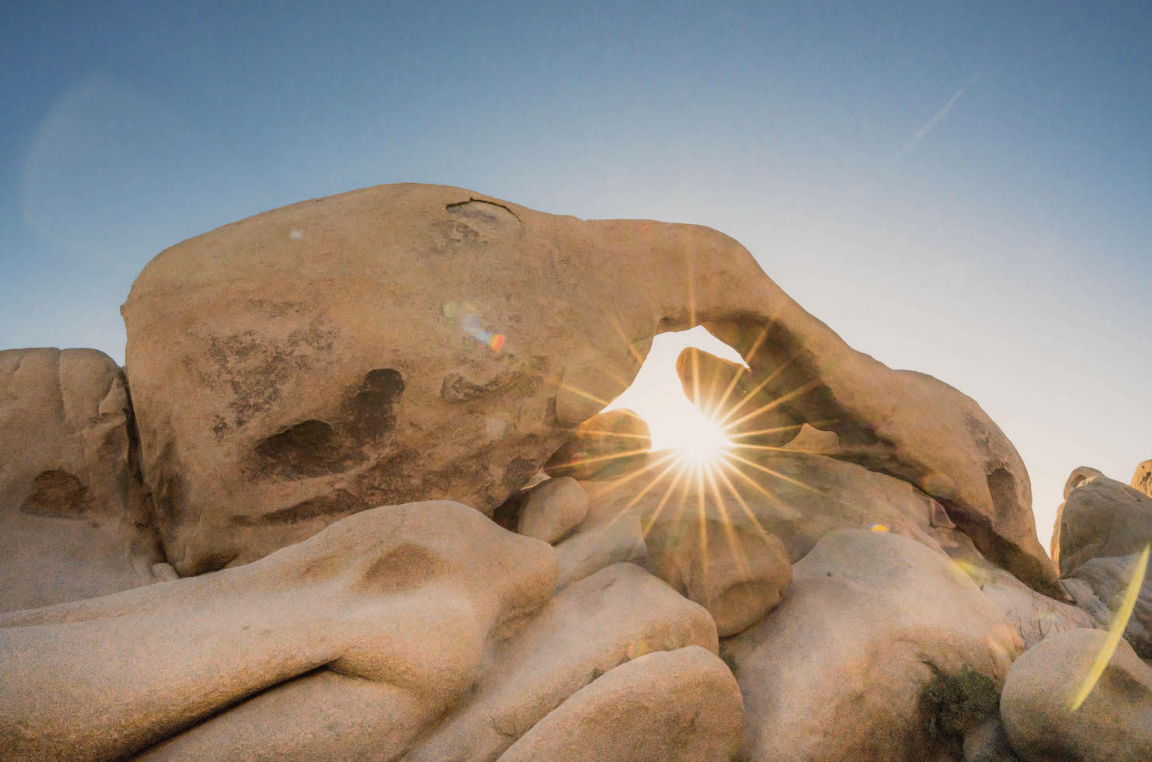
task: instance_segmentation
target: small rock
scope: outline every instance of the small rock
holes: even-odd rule
[[[517,527],[517,533],[554,544],[564,537],[585,518],[588,508],[588,495],[578,482],[570,476],[550,479],[526,491],[522,500]]]

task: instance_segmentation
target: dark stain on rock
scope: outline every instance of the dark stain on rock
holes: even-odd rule
[[[321,518],[348,515],[357,511],[360,506],[355,497],[346,489],[337,489],[332,492],[313,497],[288,507],[276,510],[260,516],[233,516],[230,522],[238,526],[258,526],[294,524]]]
[[[316,317],[307,325],[293,330],[283,339],[272,338],[251,330],[224,336],[211,336],[206,353],[213,363],[220,378],[231,389],[233,396],[228,405],[237,427],[242,427],[255,416],[265,411],[280,400],[282,388],[294,374],[307,370],[316,355],[330,351],[334,344],[335,332],[323,317]]]
[[[49,470],[41,473],[32,481],[33,492],[23,503],[20,510],[28,514],[60,518],[81,518],[91,507],[87,498],[87,487],[74,475],[64,470]]]
[[[543,378],[536,374],[525,373],[507,369],[488,381],[481,383],[469,380],[459,373],[451,372],[444,376],[440,391],[440,398],[448,402],[464,402],[488,394],[496,392],[513,397],[521,398],[534,396],[542,384]]]
[[[253,450],[260,474],[277,476],[288,479],[299,479],[341,473],[357,460],[357,454],[349,452],[342,444],[341,438],[331,425],[323,421],[311,419],[293,425],[279,433],[261,440]]]
[[[354,590],[372,593],[396,593],[415,588],[443,575],[445,565],[434,553],[419,544],[408,542],[402,542],[372,563],[360,578],[353,586]]]
[[[360,388],[349,401],[348,406],[351,420],[349,426],[351,435],[361,444],[374,443],[378,444],[390,437],[396,428],[396,418],[395,409],[400,402],[405,388],[405,383],[400,372],[394,369],[386,369],[375,369],[366,374],[364,382]]]
[[[540,464],[532,459],[517,457],[505,468],[502,480],[502,485],[513,490],[522,488],[539,470]]]

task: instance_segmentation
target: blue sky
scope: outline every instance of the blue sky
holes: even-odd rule
[[[889,364],[932,373],[977,399],[1017,444],[1032,474],[1040,538],[1046,545],[1063,481],[1074,466],[1090,464],[1126,482],[1138,461],[1152,457],[1152,48],[1152,9],[1141,3],[864,4],[860,3],[422,3],[4,3],[0,16],[0,346],[94,346],[123,361],[124,332],[118,309],[139,269],[162,248],[214,227],[276,206],[378,183],[413,181],[461,185],[546,211],[586,217],[641,217],[706,224],[735,236],[790,294],[856,346]]]

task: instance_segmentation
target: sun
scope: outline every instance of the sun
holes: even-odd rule
[[[698,467],[713,467],[732,446],[732,442],[717,423],[696,408],[693,407],[682,411],[667,429],[665,433],[664,446],[677,452],[681,461],[688,465]]]

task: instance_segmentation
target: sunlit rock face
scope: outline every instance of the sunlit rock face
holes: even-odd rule
[[[111,593],[156,581],[152,566],[162,560],[154,527],[147,514],[142,487],[132,459],[131,413],[122,370],[104,353],[89,349],[46,349],[0,350],[0,611],[39,607]]]
[[[842,530],[825,535],[805,558],[794,566],[793,586],[781,604],[760,623],[722,644],[721,655],[732,667],[744,697],[745,729],[741,758],[754,762],[957,759],[965,735],[995,715],[999,688],[1021,646],[1015,630],[972,581],[944,557],[911,540],[882,532]]]
[[[1025,653],[1014,663],[1005,681],[1000,710],[1009,741],[1018,757],[1026,762],[1047,762],[1051,760],[1076,760],[1080,762],[1144,762],[1152,757],[1152,669],[1138,658],[1122,640],[1084,704],[1072,711],[1072,700],[1092,668],[1093,662],[1105,644],[1106,632],[1080,629],[1049,638]]]
[[[1152,459],[1141,463],[1137,468],[1131,480],[1131,486],[1152,498]]]
[[[1052,543],[1052,550],[1062,575],[1066,576],[1092,558],[1125,556],[1139,551],[1152,541],[1152,498],[1127,485],[1107,477],[1097,470],[1082,467],[1073,471],[1065,487],[1065,501],[1058,510]]]
[[[144,484],[152,497],[168,558],[184,574],[243,563],[308,536],[334,520],[373,505],[450,497],[488,513],[528,481],[581,423],[598,412],[633,380],[655,334],[702,324],[741,353],[760,392],[785,400],[790,417],[832,430],[869,467],[919,484],[942,503],[985,555],[1037,587],[1052,587],[1056,574],[1035,537],[1027,475],[1010,443],[972,400],[930,377],[891,369],[852,349],[777,288],[740,244],[708,227],[625,220],[587,221],[542,213],[459,188],[405,184],[370,188],[277,209],[190,239],[161,253],[142,271],[122,309],[128,330],[127,369],[139,424]]]

